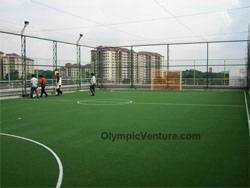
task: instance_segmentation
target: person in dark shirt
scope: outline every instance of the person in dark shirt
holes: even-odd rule
[[[44,93],[47,98],[48,96],[48,95],[45,90],[46,85],[47,81],[44,75],[40,75],[39,78],[40,76],[40,80],[39,80],[41,87],[41,92],[40,97],[44,96],[43,95]]]

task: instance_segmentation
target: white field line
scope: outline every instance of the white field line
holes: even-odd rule
[[[240,108],[244,108],[244,105],[239,105],[215,104],[202,104],[184,103],[173,103],[155,102],[136,102],[129,99],[96,99],[92,100],[81,100],[77,101],[77,104],[90,105],[117,105],[126,104],[151,105],[158,105],[175,106],[192,106],[209,107],[229,107]],[[107,103],[97,103],[100,101],[104,101]],[[88,102],[93,102],[92,104]],[[110,104],[109,102],[110,100]]]
[[[0,97],[0,100],[13,99],[17,99],[22,97],[18,96],[2,96],[4,97]]]
[[[56,160],[58,165],[59,170],[59,174],[56,186],[56,188],[60,188],[62,183],[63,175],[63,166],[61,161],[57,154],[50,148],[47,146],[37,141],[27,138],[23,137],[10,134],[5,133],[1,133],[0,131],[0,135],[5,136],[12,137],[25,140],[28,141],[29,141],[38,145],[44,148],[52,154]]]
[[[133,103],[133,101],[129,99],[122,99],[116,98],[114,99],[97,99],[81,100],[77,101],[77,104],[84,105],[124,105]]]
[[[134,102],[133,104],[149,105],[159,105],[174,106],[193,106],[208,107],[229,107],[242,108],[245,106],[241,105],[232,105],[216,104],[200,104],[184,103],[162,103],[150,102],[146,103],[142,102]]]
[[[221,104],[208,104],[196,103],[198,104],[190,103],[173,103],[155,102],[136,102],[129,99],[88,99],[84,100],[77,100],[76,102],[77,104],[86,105],[122,105],[129,104],[148,105],[156,105],[175,106],[191,106],[210,107],[225,107],[240,108],[244,108],[244,105],[239,105]],[[68,100],[54,99],[47,99],[48,101],[55,102],[70,102],[75,103],[75,102],[69,99]],[[33,98],[35,99],[20,99],[20,101],[26,100],[24,101],[29,101],[33,102],[47,100],[45,99],[39,99]],[[105,101],[108,103],[98,103],[98,101]],[[90,103],[88,102],[97,102],[95,103]],[[109,102],[110,100],[110,104]],[[115,101],[116,100],[118,101]]]
[[[250,131],[250,119],[249,114],[248,105],[247,101],[246,92],[244,92],[245,102],[246,110],[248,123],[249,133]]]
[[[16,101],[18,102],[25,101],[34,103],[39,102],[44,102],[42,101],[51,102],[58,102],[56,103],[64,102],[68,102],[75,103],[75,101],[70,99],[59,99],[61,97],[56,98],[58,99],[53,98],[54,99],[49,98],[45,98],[45,97],[43,98],[32,98],[26,99],[28,98],[22,98],[19,100]]]

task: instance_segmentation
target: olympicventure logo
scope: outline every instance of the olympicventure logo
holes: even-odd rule
[[[178,140],[189,140],[187,141],[195,140],[199,140],[201,139],[201,135],[197,133],[183,133],[179,134],[171,133],[160,133],[162,132],[154,133],[150,133],[142,131],[138,132],[124,133],[117,133],[103,131],[100,136],[102,140],[105,140],[113,142],[120,141],[125,141],[127,142],[131,140],[144,141],[159,141]]]

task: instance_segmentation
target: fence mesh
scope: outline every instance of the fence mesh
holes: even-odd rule
[[[250,116],[250,41],[249,42],[248,40],[247,47],[247,91],[246,89],[247,97],[247,102],[248,106],[249,118]],[[250,24],[249,26],[249,38],[248,36],[249,40],[250,40]]]
[[[80,49],[80,62],[76,45],[50,40],[45,40],[26,36],[26,71],[27,83],[26,88],[29,89],[29,81],[31,74],[35,74],[37,77],[42,74],[48,79],[47,89],[53,93],[55,86],[55,80],[54,71],[56,70],[60,72],[63,82],[63,90],[75,90],[88,88],[91,72],[95,72],[99,88],[140,88],[151,89],[156,71],[167,72],[181,72],[181,84],[183,89],[208,89],[212,88],[223,89],[241,89],[250,88],[249,43],[247,40],[237,41],[185,43],[157,45],[146,45],[123,47],[98,47],[94,48],[83,46]],[[6,95],[22,95],[23,81],[22,75],[23,71],[21,53],[20,36],[4,33],[0,33],[1,44],[0,49],[0,80],[1,96]]]

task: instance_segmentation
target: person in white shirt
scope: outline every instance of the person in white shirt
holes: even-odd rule
[[[34,76],[36,75],[32,74],[32,77],[30,81],[31,87],[30,97],[33,98],[34,91],[36,93],[36,97],[39,98],[38,91],[37,92],[38,84],[38,79]]]
[[[57,95],[56,93],[57,96],[62,95],[62,90],[61,89],[62,83],[62,79],[59,75],[59,73],[57,73],[56,76],[56,89]]]
[[[94,73],[91,73],[90,87],[91,95],[91,96],[95,96],[96,81],[96,78]]]

